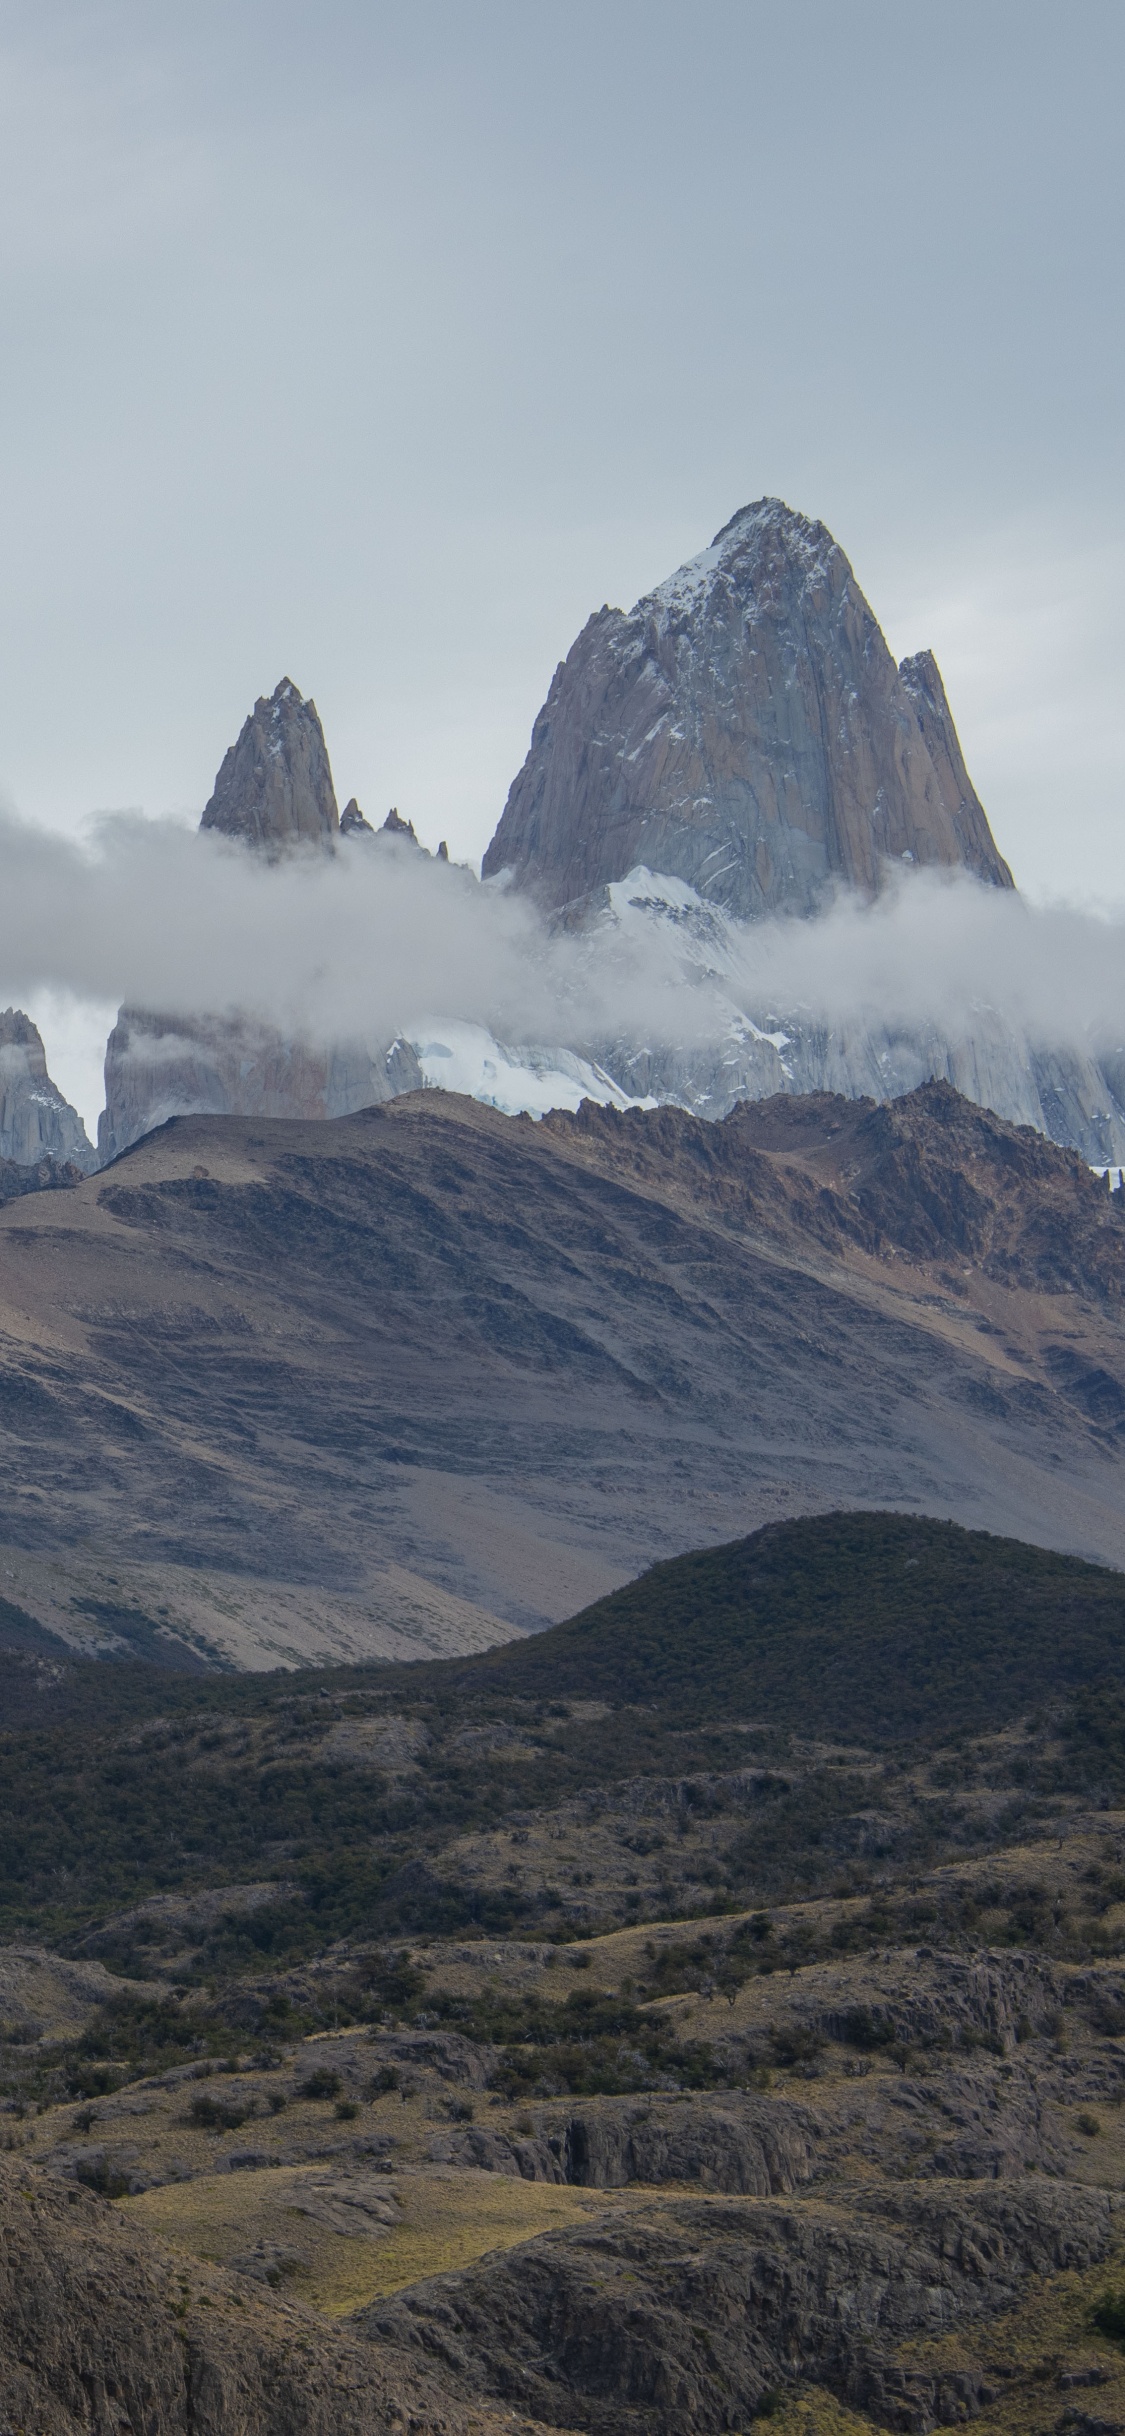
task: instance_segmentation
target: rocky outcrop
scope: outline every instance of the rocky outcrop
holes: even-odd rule
[[[636,967],[677,970],[689,989],[701,983],[714,995],[710,1028],[676,1044],[627,1032],[590,1039],[586,1054],[627,1098],[673,1101],[709,1118],[723,1118],[737,1103],[786,1092],[798,1095],[832,1092],[889,1103],[936,1077],[1013,1124],[1031,1125],[1099,1166],[1125,1161],[1125,1059],[1082,1046],[1039,1043],[1018,1030],[998,1010],[980,1003],[943,1023],[901,1020],[860,1004],[812,1014],[799,993],[747,1004],[745,927],[683,882],[640,868],[609,887],[587,930],[593,954],[629,956]],[[730,996],[722,1003],[724,977],[729,977]]]
[[[827,530],[774,498],[741,509],[704,552],[625,613],[606,607],[592,617],[557,672],[483,865],[485,876],[507,871],[549,911],[581,906],[638,866],[677,877],[742,918],[816,912],[835,882],[874,895],[889,863],[965,868],[998,887],[1013,885],[965,768],[936,664],[927,652],[897,668],[846,558]]]
[[[522,2136],[475,2125],[449,2143],[449,2154],[464,2164],[530,2180],[606,2189],[643,2185],[695,2183],[716,2191],[762,2197],[789,2195],[813,2172],[815,2125],[807,2112],[783,2101],[769,2103],[725,2093],[721,2101],[610,2100],[571,2116],[554,2131]]]
[[[972,1035],[943,1036],[930,1028],[913,1033],[843,1019],[837,1028],[790,1018],[773,1033],[739,1019],[721,1041],[671,1048],[643,1046],[621,1039],[591,1043],[593,1059],[626,1098],[671,1102],[711,1120],[724,1118],[737,1105],[785,1092],[798,1096],[830,1094],[891,1104],[934,1080],[945,1082],[980,1107],[1017,1126],[1030,1126],[1097,1167],[1125,1162],[1125,1071],[1113,1089],[1104,1063],[1072,1049],[1034,1050],[984,1009]]]
[[[86,1159],[81,1169],[74,1160],[60,1161],[47,1156],[27,1165],[11,1159],[0,1161],[0,1205],[8,1201],[41,1192],[72,1189],[82,1181],[83,1175],[90,1172],[90,1160]]]
[[[200,823],[203,830],[214,830],[274,854],[299,845],[328,846],[341,828],[330,766],[317,707],[285,677],[269,698],[259,697],[237,740],[225,755]]]
[[[342,1044],[321,1052],[284,1039],[270,1027],[244,1021],[185,1019],[126,1009],[122,1009],[105,1053],[106,1106],[99,1121],[98,1160],[104,1165],[145,1134],[177,1115],[200,1114],[318,1118],[346,1115],[422,1086],[421,1070],[414,1049],[402,1039],[371,1051],[359,1044]]]
[[[97,1162],[80,1116],[60,1093],[48,1074],[43,1043],[36,1025],[21,1011],[10,1007],[0,1013],[0,1159],[29,1167],[43,1161],[68,1163],[88,1174]]]
[[[741,1102],[720,1122],[695,1122],[676,1112],[620,1111],[586,1102],[577,1113],[553,1111],[543,1124],[559,1141],[581,1143],[645,1185],[681,1180],[697,1210],[710,1205],[732,1226],[761,1226],[841,1252],[849,1243],[887,1258],[894,1249],[914,1264],[967,1262],[997,1284],[1056,1295],[1078,1293],[1119,1308],[1125,1286],[1125,1194],[1112,1192],[1082,1159],[1029,1126],[1012,1126],[966,1099],[945,1082],[933,1081],[887,1105],[836,1094],[786,1095]]]
[[[550,2233],[461,2273],[441,2276],[376,2305],[355,2322],[375,2340],[437,2365],[457,2398],[504,2401],[541,2420],[613,2436],[677,2436],[685,2427],[718,2433],[732,2426],[731,2397],[737,2395],[741,2426],[801,2378],[823,2386],[891,2428],[924,2431],[979,2408],[987,2378],[972,2362],[972,2327],[1011,2307],[1034,2277],[1097,2263],[1109,2250],[1113,2220],[1106,2195],[1048,2183],[1038,2176],[949,2196],[936,2185],[873,2187],[850,2206],[674,2199],[628,2221]],[[953,2324],[964,2329],[964,2368],[902,2365],[894,2355],[902,2342],[940,2334]]]
[[[940,672],[933,654],[927,650],[901,661],[898,672],[904,690],[912,702],[935,776],[939,797],[961,850],[958,860],[982,877],[1010,885],[1010,872],[996,854],[987,820],[967,770]],[[990,854],[996,866],[990,867]]]

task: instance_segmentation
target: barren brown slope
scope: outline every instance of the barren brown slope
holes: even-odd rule
[[[287,2436],[379,2436],[408,2427],[422,2436],[493,2436],[513,2430],[513,2414],[477,2404],[470,2410],[390,2346],[362,2342],[349,2332],[328,2331],[311,2310],[164,2247],[148,2227],[123,2229],[104,2200],[8,2161],[0,2162],[0,2410],[6,2428],[50,2436],[141,2436]]]
[[[93,1180],[0,1211],[0,1442],[6,1491],[2,1595],[55,1630],[115,1636],[158,1655],[162,1632],[243,1664],[468,1648],[570,1612],[660,1555],[733,1537],[780,1513],[865,1504],[913,1506],[1118,1562],[1125,1561],[1125,1474],[1118,1434],[1125,1367],[1119,1291],[1125,1244],[1115,1205],[1069,1155],[987,1118],[966,1150],[939,1095],[904,1102],[935,1218],[920,1250],[893,1236],[884,1160],[882,1223],[855,1196],[820,1115],[821,1143],[757,1147],[751,1110],[714,1127],[667,1109],[646,1117],[521,1120],[430,1092],[329,1124],[184,1119],[160,1131]],[[963,1240],[940,1200],[975,1156],[977,1196],[1025,1213],[1014,1271]],[[1082,1221],[1090,1242],[1074,1275],[1032,1255],[1038,1227],[1064,1240]],[[902,1212],[917,1197],[909,1172],[895,1185]]]

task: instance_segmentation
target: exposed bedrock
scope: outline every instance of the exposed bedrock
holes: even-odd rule
[[[341,828],[326,744],[314,701],[304,698],[288,678],[283,678],[270,698],[260,697],[222,762],[200,826],[273,852],[298,845],[329,846]]]
[[[0,1013],[0,1158],[29,1168],[43,1161],[68,1162],[86,1174],[96,1165],[96,1157],[80,1117],[55,1086],[48,1072],[42,1038],[35,1024],[20,1010],[10,1007]]]
[[[888,862],[965,869],[1000,887],[1013,885],[968,776],[937,666],[929,652],[896,666],[848,561],[825,527],[770,498],[736,513],[709,548],[625,612],[605,607],[590,619],[558,670],[484,862],[485,876],[506,870],[552,912],[580,905],[639,866],[678,877],[740,917],[815,913],[835,881],[874,895]]]
[[[1110,2247],[1112,2218],[1107,2196],[1030,2178],[949,2192],[939,2184],[872,2186],[843,2207],[828,2200],[661,2199],[627,2220],[553,2233],[376,2305],[358,2321],[372,2337],[433,2364],[461,2398],[495,2397],[550,2423],[618,2436],[741,2428],[767,2394],[802,2378],[826,2386],[891,2429],[923,2432],[979,2408],[988,2382],[983,2369],[903,2366],[893,2355],[902,2341],[964,2327],[971,2362],[972,2326],[1013,2305],[1032,2278],[1097,2263]]]

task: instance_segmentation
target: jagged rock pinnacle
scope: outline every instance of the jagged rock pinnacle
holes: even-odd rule
[[[361,834],[371,836],[376,834],[372,824],[363,815],[354,796],[348,802],[340,818],[340,832],[342,836]]]
[[[340,826],[330,766],[319,716],[312,698],[305,700],[289,678],[283,678],[270,698],[259,697],[236,742],[226,753],[200,825],[243,840],[273,853],[299,843],[322,845],[331,843]]]

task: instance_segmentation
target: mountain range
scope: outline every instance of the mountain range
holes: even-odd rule
[[[647,953],[677,959],[689,996],[703,979],[717,997],[711,1035],[668,1039],[627,1021],[579,1041],[495,1041],[434,1010],[464,1088],[511,1108],[549,1105],[551,1096],[667,1101],[718,1117],[742,1099],[832,1089],[853,1097],[895,1098],[935,1075],[1014,1122],[1033,1125],[1102,1166],[1125,1161],[1125,1077],[1119,1057],[1017,1032],[989,1005],[986,975],[973,1013],[943,1026],[847,1011],[814,1017],[780,983],[778,1004],[749,1005],[742,970],[750,928],[762,920],[816,921],[843,888],[866,900],[920,872],[961,872],[1004,894],[1014,885],[968,773],[935,658],[924,650],[896,666],[847,558],[823,525],[767,498],[735,514],[708,548],[626,612],[605,607],[590,619],[557,672],[482,866],[485,885],[529,898],[549,926],[581,934],[598,969],[611,969],[623,943],[642,968]],[[281,1035],[250,1008],[241,1018],[124,1006],[109,1042],[97,1157],[103,1164],[172,1114],[195,1112],[315,1118],[345,1114],[434,1080],[425,1036],[342,1039],[327,1050]],[[254,708],[222,762],[200,826],[272,862],[294,855],[425,851],[397,809],[377,829],[351,797],[341,817],[317,707],[287,677]],[[62,1155],[95,1162],[83,1130],[35,1062],[9,1078],[3,1132],[15,1158]]]
[[[0,1208],[0,1446],[6,1483],[0,1595],[43,1642],[193,1664],[268,1665],[466,1650],[539,1628],[630,1577],[655,1556],[730,1537],[784,1514],[871,1503],[945,1515],[1125,1564],[1125,1200],[1071,1153],[932,1084],[886,1107],[829,1096],[741,1104],[721,1123],[676,1110],[582,1109],[530,1121],[436,1090],[397,1097],[341,1120],[192,1117],[165,1124],[98,1174]]]

